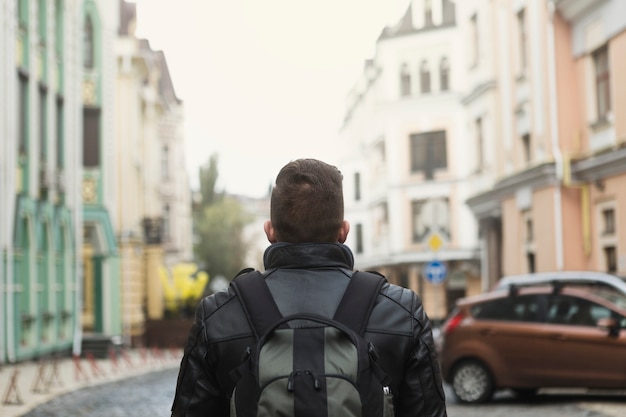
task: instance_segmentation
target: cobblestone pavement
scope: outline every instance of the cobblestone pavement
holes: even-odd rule
[[[22,417],[164,417],[169,417],[176,384],[178,369],[168,369],[130,378],[112,383],[82,389],[63,395],[37,407],[26,414]]]
[[[177,369],[167,369],[98,386],[85,388],[56,398],[39,406],[22,416],[24,417],[169,417],[171,404],[175,388]],[[470,406],[458,404],[453,395],[446,386],[446,393],[448,397],[448,417],[626,417],[626,398],[622,396],[595,395],[595,396],[557,394],[553,395],[539,395],[531,402],[521,402],[505,392],[497,394],[492,402],[482,405]]]
[[[445,386],[448,403],[448,417],[626,417],[626,396],[619,393],[591,395],[579,393],[569,393],[565,391],[549,392],[545,394],[541,393],[531,400],[525,401],[517,399],[510,393],[506,391],[497,393],[492,401],[479,405],[462,405],[457,403],[450,388]]]

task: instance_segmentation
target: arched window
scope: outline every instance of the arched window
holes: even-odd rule
[[[440,87],[441,91],[448,91],[449,89],[449,73],[450,71],[448,59],[445,57],[443,57],[440,62]]]
[[[424,26],[426,27],[430,27],[434,25],[433,19],[432,0],[424,0]]]
[[[420,66],[420,81],[421,93],[430,93],[431,89],[430,84],[430,70],[428,64],[426,60],[423,60]]]
[[[39,0],[38,5],[38,28],[39,42],[41,47],[45,47],[46,40],[47,34],[47,0]]]
[[[400,78],[401,84],[401,96],[406,97],[411,95],[411,75],[408,66],[405,62],[401,68]]]
[[[56,0],[55,11],[55,50],[56,58],[58,62],[62,62],[63,58],[64,26],[63,4],[62,0]]]
[[[90,69],[94,67],[94,32],[92,18],[88,15],[85,19],[84,27],[83,40],[83,61],[84,67]]]

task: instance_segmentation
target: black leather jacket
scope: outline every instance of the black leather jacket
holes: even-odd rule
[[[410,290],[386,283],[381,290],[366,329],[365,337],[375,345],[383,367],[392,380],[391,387],[395,402],[396,416],[447,417],[441,377],[429,320],[417,295]],[[254,337],[237,297],[231,288],[204,298],[197,307],[195,322],[191,329],[181,364],[172,411],[172,417],[229,416],[229,397],[234,385],[228,373],[240,363],[246,348],[254,343]],[[340,244],[298,244],[276,243],[267,248],[264,257],[266,281],[282,314],[286,315],[296,312],[312,312],[332,317],[352,274],[354,259],[347,246]]]

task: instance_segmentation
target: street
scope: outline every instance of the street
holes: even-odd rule
[[[57,398],[34,409],[22,417],[166,417],[170,415],[169,411],[174,393],[177,369],[169,369],[100,386],[83,389]],[[452,393],[447,386],[448,417],[626,417],[626,398],[612,395],[539,395],[531,402],[522,402],[505,392],[497,394],[492,402],[477,406],[469,406],[457,404]]]
[[[176,383],[178,369],[168,369],[130,378],[112,383],[82,389],[54,399],[37,407],[22,417],[163,417],[169,416]]]

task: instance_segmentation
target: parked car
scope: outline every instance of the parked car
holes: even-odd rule
[[[592,271],[556,271],[552,272],[544,272],[505,276],[497,282],[495,289],[504,289],[513,286],[535,285],[542,284],[561,284],[601,286],[608,287],[626,295],[626,279],[607,273]]]
[[[522,396],[533,396],[539,389],[549,387],[622,389],[626,388],[626,295],[605,287],[561,284],[563,285],[540,284],[533,286],[511,287],[457,300],[456,306],[442,326],[437,343],[444,380],[449,383],[460,402],[477,403],[488,401],[497,389],[510,389]]]

